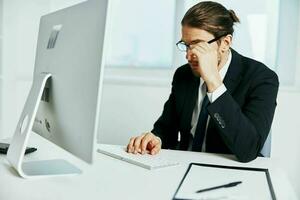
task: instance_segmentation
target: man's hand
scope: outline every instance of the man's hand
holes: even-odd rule
[[[127,146],[127,152],[136,154],[139,153],[144,154],[147,152],[153,155],[157,154],[160,151],[161,147],[161,142],[160,138],[154,135],[153,133],[149,132],[147,133],[145,133],[137,137],[132,137],[130,140],[128,145]]]
[[[221,84],[222,86],[222,80],[219,74],[218,69],[218,54],[216,49],[215,49],[209,44],[205,42],[202,42],[191,46],[190,52],[189,52],[192,56],[192,57],[198,61],[198,66],[192,66],[193,71],[196,72],[202,77],[206,84],[208,89],[208,92],[212,92],[216,90]]]

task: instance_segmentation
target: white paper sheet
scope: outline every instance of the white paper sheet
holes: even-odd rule
[[[258,171],[239,169],[229,169],[214,167],[210,167],[198,165],[192,165],[190,169],[176,195],[175,198],[180,199],[207,199],[221,200],[225,199],[252,200],[267,200],[272,198],[267,179],[265,171]],[[222,185],[237,181],[242,181],[242,183],[236,186],[228,188],[223,188],[209,191],[201,193],[195,193],[199,190]]]

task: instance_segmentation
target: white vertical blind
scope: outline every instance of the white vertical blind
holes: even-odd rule
[[[298,47],[300,37],[299,36],[300,32],[299,31],[299,22],[300,0],[286,0],[280,2],[280,16],[278,33],[278,42],[277,65],[277,70],[276,70],[279,75],[281,84],[284,85],[293,85],[297,86],[297,81],[299,85],[299,82],[299,68],[299,64],[297,67],[297,61],[300,57],[300,53]]]

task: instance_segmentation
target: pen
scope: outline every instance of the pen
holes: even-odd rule
[[[213,190],[223,188],[233,187],[237,185],[242,183],[242,181],[236,181],[238,182],[234,182],[222,185],[209,188],[203,189],[196,191],[196,193],[199,193]]]

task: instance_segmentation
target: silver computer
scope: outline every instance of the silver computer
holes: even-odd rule
[[[91,163],[93,159],[94,146],[97,132],[101,90],[104,60],[104,48],[105,28],[107,17],[108,0],[91,0],[41,17],[39,32],[33,83],[15,132],[13,139],[8,152],[8,160],[21,176],[26,178],[31,177],[80,173],[80,169],[64,160],[37,161],[31,162],[22,162],[25,148],[27,144],[32,127],[35,132],[87,162]]]

